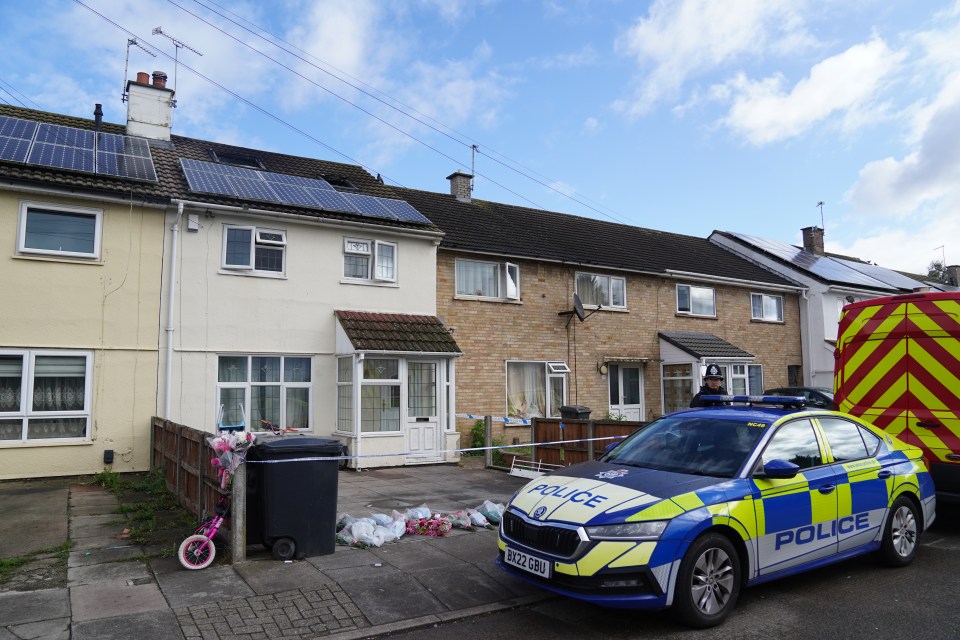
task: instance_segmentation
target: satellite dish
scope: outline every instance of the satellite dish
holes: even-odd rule
[[[574,292],[573,297],[573,303],[574,307],[573,311],[580,321],[583,322],[586,316],[584,310],[582,303],[578,294]]]

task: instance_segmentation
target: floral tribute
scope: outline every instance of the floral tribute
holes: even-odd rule
[[[229,485],[233,475],[245,458],[247,451],[254,443],[256,436],[252,433],[240,432],[225,432],[213,437],[207,438],[207,442],[216,454],[211,460],[211,465],[217,468],[221,489],[225,490]]]
[[[443,537],[452,529],[452,522],[447,518],[435,514],[428,517],[422,518],[413,518],[407,521],[406,526],[406,533],[410,535],[422,535],[434,537]]]

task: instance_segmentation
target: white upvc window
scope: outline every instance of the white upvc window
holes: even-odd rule
[[[285,263],[286,233],[282,230],[258,228],[253,226],[224,225],[222,266],[225,270],[240,271],[257,274],[276,275],[284,273]]]
[[[345,279],[393,283],[397,281],[397,243],[354,238],[344,238],[344,266],[343,273]]]
[[[783,298],[779,295],[775,295],[756,293],[751,293],[751,318],[755,320],[774,322],[783,322]]]
[[[506,362],[507,382],[507,416],[525,418],[540,417],[560,417],[560,407],[565,404],[566,392],[566,374],[570,368],[563,362]]]
[[[360,410],[361,432],[368,433],[399,432],[401,428],[401,393],[400,360],[396,358],[366,356],[362,364],[362,377],[360,393]]]
[[[591,306],[623,309],[626,308],[625,289],[625,278],[591,273],[577,272],[575,279],[575,290],[584,305]]]
[[[677,285],[676,291],[677,297],[677,313],[700,316],[716,317],[715,292],[712,287],[705,287],[689,285]]]
[[[256,430],[266,428],[260,420],[265,420],[277,426],[305,431],[311,430],[312,359],[304,356],[264,355],[229,355],[218,356],[217,400],[221,414],[221,425],[243,425],[248,428]]]
[[[23,350],[1,350],[0,355],[0,444],[29,443],[68,440],[88,440],[90,431],[91,398],[93,353],[85,351]]]
[[[99,260],[101,253],[103,210],[92,208],[22,201],[20,207],[17,247],[18,253],[58,256]]]
[[[762,365],[752,364],[732,364],[730,367],[730,384],[729,389],[730,393],[737,395],[762,395],[764,389],[763,378]]]
[[[456,285],[456,295],[461,296],[473,296],[485,298],[515,300],[520,300],[519,281],[519,266],[508,262],[502,263],[487,261],[471,260],[458,258],[455,265]]]

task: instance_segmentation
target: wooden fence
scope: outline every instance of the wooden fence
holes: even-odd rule
[[[533,461],[541,462],[551,465],[569,465],[597,459],[602,455],[609,444],[621,442],[622,438],[631,434],[645,426],[646,422],[606,420],[578,420],[551,418],[535,418],[532,422],[532,439],[534,443],[580,440],[583,442],[573,442],[562,444],[533,446],[531,457]],[[612,438],[607,440],[594,440],[600,438]]]

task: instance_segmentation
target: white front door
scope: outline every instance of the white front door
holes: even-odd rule
[[[412,360],[407,362],[407,415],[406,422],[408,450],[414,457],[408,461],[432,461],[439,458],[438,445],[441,429],[439,418],[438,373],[440,368],[438,361],[418,361]]]
[[[608,369],[610,416],[615,418],[619,416],[626,420],[635,421],[641,421],[644,415],[643,404],[643,388],[642,365],[638,364],[609,364]]]

